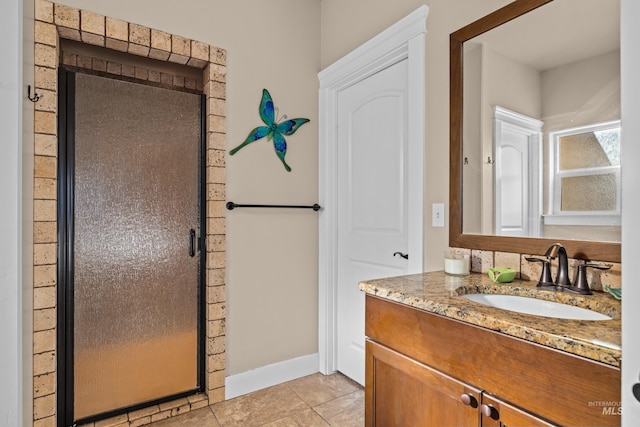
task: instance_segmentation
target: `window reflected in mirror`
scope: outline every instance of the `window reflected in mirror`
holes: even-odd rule
[[[551,164],[555,166],[551,179],[549,203],[549,215],[545,216],[545,224],[588,225],[620,225],[620,121],[600,124],[550,133],[550,146]]]

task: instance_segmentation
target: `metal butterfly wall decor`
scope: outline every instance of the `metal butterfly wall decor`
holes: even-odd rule
[[[304,118],[299,118],[287,120],[287,115],[282,117],[283,121],[280,123],[275,122],[280,118],[275,117],[277,109],[274,105],[272,98],[268,90],[263,89],[262,97],[259,108],[259,113],[262,120],[266,126],[259,126],[253,129],[243,143],[229,151],[229,155],[233,155],[241,149],[251,143],[261,139],[266,136],[268,140],[273,140],[274,147],[276,154],[282,162],[287,172],[291,172],[291,169],[284,159],[287,151],[287,144],[284,135],[291,136],[301,126],[311,120]]]

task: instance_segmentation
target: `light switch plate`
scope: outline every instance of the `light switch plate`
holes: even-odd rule
[[[432,227],[445,227],[445,208],[443,203],[433,203],[432,206]]]

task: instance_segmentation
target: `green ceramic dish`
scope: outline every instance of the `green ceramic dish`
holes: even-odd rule
[[[609,293],[615,298],[618,300],[622,300],[622,289],[620,288],[615,288],[611,287],[608,285],[603,285],[604,291],[605,291]]]
[[[491,280],[495,283],[509,283],[515,278],[517,271],[510,268],[491,268],[488,270],[488,274]]]

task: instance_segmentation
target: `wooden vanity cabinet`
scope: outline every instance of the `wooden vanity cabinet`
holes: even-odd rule
[[[366,336],[365,425],[380,427],[436,426],[440,427],[493,426],[503,427],[546,426],[620,426],[620,416],[608,413],[596,404],[603,401],[620,402],[620,370],[614,367],[404,305],[366,295]]]

